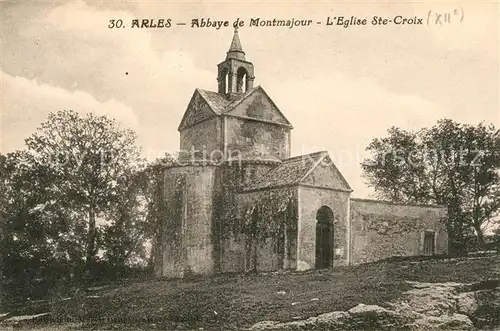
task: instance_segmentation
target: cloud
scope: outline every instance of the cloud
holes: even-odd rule
[[[86,92],[78,91],[70,91],[22,77],[14,76],[1,72],[3,82],[2,121],[3,125],[2,142],[2,152],[23,148],[24,141],[47,117],[50,112],[69,109],[82,113],[92,112],[98,115],[106,115],[115,119],[125,127],[139,130],[138,119],[131,108],[113,99],[100,102]]]
[[[497,49],[489,43],[493,35],[486,32],[497,19],[489,19],[487,28],[478,21],[482,16],[465,6],[465,20],[463,25],[432,30],[407,28],[369,29],[277,30],[276,34],[260,30],[245,30],[242,40],[249,59],[256,64],[257,85],[261,83],[295,127],[292,138],[293,153],[298,154],[320,149],[328,149],[359,197],[367,191],[361,181],[358,161],[348,163],[348,155],[361,159],[366,146],[373,137],[385,135],[387,128],[393,125],[411,129],[434,124],[437,119],[448,116],[456,120],[475,121],[491,113],[493,101],[497,102],[496,70],[491,70],[491,61],[478,55],[488,51],[497,56]],[[241,5],[220,7],[216,4],[181,4],[139,3],[128,6],[73,1],[37,10],[34,17],[24,18],[25,10],[17,10],[17,16],[5,21],[11,32],[5,37],[4,69],[10,76],[5,78],[4,99],[4,136],[9,138],[3,149],[12,148],[26,136],[56,107],[73,108],[79,104],[83,108],[114,109],[113,113],[135,118],[140,129],[140,143],[147,147],[144,152],[157,155],[154,150],[176,150],[178,146],[177,126],[195,88],[216,89],[215,72],[203,69],[221,59],[230,41],[230,32],[192,29],[108,29],[109,19],[130,19],[155,16],[180,19],[200,15],[235,17],[241,16]],[[409,11],[407,5],[395,8],[393,3],[381,8],[379,4],[370,7],[358,8],[368,15]],[[424,15],[432,5],[415,6],[415,14]],[[286,13],[302,13],[303,7],[286,5]],[[346,4],[334,10],[346,15],[355,9]],[[261,8],[248,4],[247,16],[256,15]],[[332,14],[331,5],[325,4],[317,12]],[[276,5],[269,13],[279,13],[284,7]],[[313,60],[303,61],[309,54]]]
[[[441,105],[428,101],[416,95],[394,93],[384,88],[374,80],[366,78],[357,79],[338,73],[313,77],[308,80],[291,80],[266,88],[278,105],[295,127],[292,133],[292,149],[294,156],[319,150],[328,150],[332,158],[355,191],[355,196],[366,196],[373,192],[366,188],[360,176],[361,172],[360,162],[367,156],[365,148],[373,138],[385,136],[389,127],[396,126],[410,130],[417,130],[425,126],[433,126],[437,120],[448,116],[448,110]],[[301,94],[300,98],[289,98],[291,91]]]
[[[198,68],[191,55],[182,49],[156,50],[152,47],[155,32],[151,30],[121,29],[107,29],[108,20],[112,18],[128,22],[135,17],[130,12],[98,9],[79,0],[55,8],[47,15],[39,18],[42,25],[50,27],[47,37],[59,35],[72,36],[71,47],[65,57],[69,63],[65,67],[64,75],[78,82],[78,86],[100,99],[109,96],[117,96],[122,102],[133,106],[141,122],[149,130],[144,130],[141,138],[149,147],[145,150],[168,148],[175,149],[178,139],[176,128],[180,119],[194,87],[207,88],[214,87],[214,73]],[[296,127],[292,139],[294,155],[322,149],[327,149],[358,195],[365,196],[367,191],[360,177],[361,171],[359,163],[366,155],[364,149],[373,137],[385,135],[387,128],[393,125],[411,129],[434,124],[437,119],[445,116],[446,112],[441,106],[415,95],[394,93],[385,89],[373,79],[364,78],[358,79],[337,72],[330,75],[292,79],[283,82],[275,77],[267,77],[264,72],[260,78],[268,83],[270,95],[278,104]],[[290,99],[290,91],[302,96]],[[175,48],[165,44],[164,49]],[[99,56],[92,55],[94,50]],[[159,131],[163,135],[158,139]]]
[[[151,40],[151,35],[146,29],[137,29],[119,28],[109,29],[110,20],[116,20],[120,19],[126,24],[130,22],[135,18],[130,12],[123,10],[109,10],[93,7],[81,0],[66,3],[56,7],[46,14],[41,15],[36,19],[36,23],[44,26],[48,29],[74,34],[79,39],[107,39],[115,43],[113,44],[126,46],[128,51],[137,51],[149,47]]]
[[[175,150],[178,146],[177,121],[172,119],[180,119],[184,110],[195,87],[208,88],[214,85],[215,73],[198,68],[189,53],[181,49],[173,49],[167,50],[169,45],[159,48],[155,48],[152,41],[156,34],[165,32],[146,29],[108,29],[107,25],[110,19],[122,19],[127,23],[134,17],[130,11],[98,8],[81,1],[72,1],[58,6],[47,11],[40,11],[30,24],[20,27],[20,40],[10,40],[7,62],[13,67],[4,70],[13,76],[23,76],[31,80],[35,77],[40,87],[49,86],[56,87],[83,100],[82,93],[99,103],[114,107],[113,103],[132,109],[140,127],[148,127],[140,135],[139,142],[150,149],[159,150]],[[65,93],[55,93],[51,95],[55,100]]]
[[[101,73],[107,78],[111,78],[107,83],[112,87],[120,88],[133,86],[137,89],[148,89],[151,93],[151,88],[156,87],[152,91],[164,96],[166,87],[175,87],[178,83],[198,81],[202,84],[206,82],[213,82],[213,73],[196,67],[190,54],[184,51],[176,49],[168,50],[155,50],[152,45],[153,33],[151,29],[109,29],[107,26],[110,19],[121,19],[127,25],[136,17],[129,12],[98,9],[79,0],[65,4],[55,8],[46,15],[39,18],[39,23],[47,28],[53,34],[61,33],[65,34],[67,40],[67,35],[72,35],[71,48],[75,51],[72,63],[81,60],[85,63],[85,58],[90,54],[82,54],[81,50],[87,49],[86,45],[90,44],[95,47],[94,51],[97,56],[91,57],[91,65],[84,65],[78,66],[85,72],[78,72],[84,77],[89,75],[89,71],[104,69]],[[126,69],[133,79],[129,79],[130,85],[125,85],[123,80],[118,81],[111,79],[118,76],[123,78]]]

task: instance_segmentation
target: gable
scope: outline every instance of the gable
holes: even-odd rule
[[[334,164],[330,157],[326,154],[322,159],[318,161],[315,165],[308,173],[299,183],[317,187],[321,187],[340,190],[350,191],[351,189],[349,185],[343,176]]]
[[[257,87],[249,94],[235,103],[228,106],[227,114],[230,115],[239,116],[281,124],[291,126],[289,121],[285,117],[267,94],[261,87]]]
[[[193,125],[216,115],[217,114],[207,101],[202,95],[199,90],[195,90],[182,119],[178,129],[180,131]]]

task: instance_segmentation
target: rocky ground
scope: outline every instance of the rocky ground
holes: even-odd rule
[[[44,302],[35,303],[7,311],[9,306],[0,311],[0,329],[14,327],[60,331],[90,329],[149,330],[155,329],[172,330],[382,330],[481,330],[500,326],[500,255],[454,259],[401,261],[386,261],[353,267],[338,268],[333,271],[321,271],[297,273],[276,273],[252,275],[225,275],[208,279],[129,281],[84,289],[58,295]]]
[[[359,304],[347,311],[336,311],[302,320],[289,322],[282,322],[264,321],[255,324],[249,329],[253,331],[274,330],[292,331],[299,330],[421,330],[476,330],[480,328],[494,328],[500,325],[500,281],[486,281],[473,284],[447,283],[430,283],[410,282],[412,289],[404,292],[402,298],[392,302],[385,302],[383,306]]]

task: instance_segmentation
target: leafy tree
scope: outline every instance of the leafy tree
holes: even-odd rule
[[[145,168],[132,174],[125,184],[121,186],[122,190],[120,196],[119,201],[109,214],[110,224],[104,228],[103,247],[105,251],[105,257],[117,272],[124,272],[127,263],[130,263],[132,258],[137,261],[145,262],[147,258],[147,268],[152,269],[156,252],[156,245],[159,233],[159,226],[165,215],[166,202],[163,198],[163,179],[165,167],[174,164],[176,160],[176,155],[167,154],[162,158],[157,159]],[[148,246],[152,247],[149,251],[145,248]]]
[[[0,268],[0,307],[3,303],[4,295],[4,281],[5,283],[4,274],[4,270],[5,266],[4,259],[4,248],[3,244],[5,239],[6,234],[6,220],[7,214],[5,209],[7,201],[5,193],[6,189],[6,185],[5,184],[6,180],[5,175],[6,177],[5,170],[6,156],[0,153],[0,193],[0,212],[0,249]]]
[[[491,238],[491,247],[499,252],[500,252],[500,227],[499,227],[494,230],[492,235]]]
[[[148,263],[148,267],[152,268],[156,257],[158,253],[158,248],[162,241],[161,222],[163,221],[166,214],[167,202],[164,198],[164,180],[165,168],[169,166],[175,165],[178,159],[178,155],[166,153],[162,158],[159,158],[147,166],[142,173],[143,183],[142,187],[144,196],[147,202],[147,211],[146,222],[149,227],[149,231],[151,247]]]
[[[119,274],[125,272],[126,262],[130,259],[133,254],[139,254],[141,258],[145,259],[142,247],[150,232],[146,220],[147,211],[141,185],[141,172],[132,174],[126,182],[121,185],[122,191],[118,198],[118,202],[110,210],[107,216],[108,222],[103,228],[102,243],[102,247],[105,252],[104,256],[115,274]]]
[[[480,247],[485,248],[483,230],[500,210],[500,139],[499,132],[491,125],[480,124],[476,126],[459,123],[446,119],[438,122],[435,126],[415,132],[411,132],[395,127],[389,129],[387,137],[374,139],[366,149],[373,155],[362,163],[363,174],[368,184],[374,188],[378,198],[387,199],[397,202],[430,203],[448,206],[448,217],[447,226],[453,242],[460,247],[464,245],[463,241],[472,230],[476,233]]]
[[[56,113],[51,113],[48,118],[34,134],[26,140],[28,162],[38,169],[46,169],[44,193],[44,207],[57,206],[58,212],[65,221],[63,235],[60,241],[62,251],[73,252],[75,260],[82,253],[78,250],[83,247],[87,270],[92,266],[99,248],[97,225],[97,219],[104,217],[106,212],[115,204],[120,203],[122,186],[140,166],[140,150],[135,146],[136,135],[133,131],[121,128],[116,121],[104,116],[96,116],[90,113],[82,115],[72,111],[61,111]]]
[[[65,258],[57,254],[56,245],[61,229],[62,231],[59,215],[52,206],[45,205],[45,198],[42,193],[47,185],[46,179],[49,169],[42,167],[34,167],[30,164],[25,162],[27,155],[21,151],[0,157],[1,165],[1,203],[0,260],[2,275],[1,282],[10,285],[5,287],[10,297],[27,297],[35,294],[32,288],[37,279],[56,279],[67,272]],[[51,285],[50,282],[45,284],[38,284],[38,292],[43,292],[46,287]]]

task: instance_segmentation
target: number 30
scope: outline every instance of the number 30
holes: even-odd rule
[[[110,20],[109,23],[108,28],[121,28],[123,26],[123,22],[122,19],[117,19],[119,20]]]

